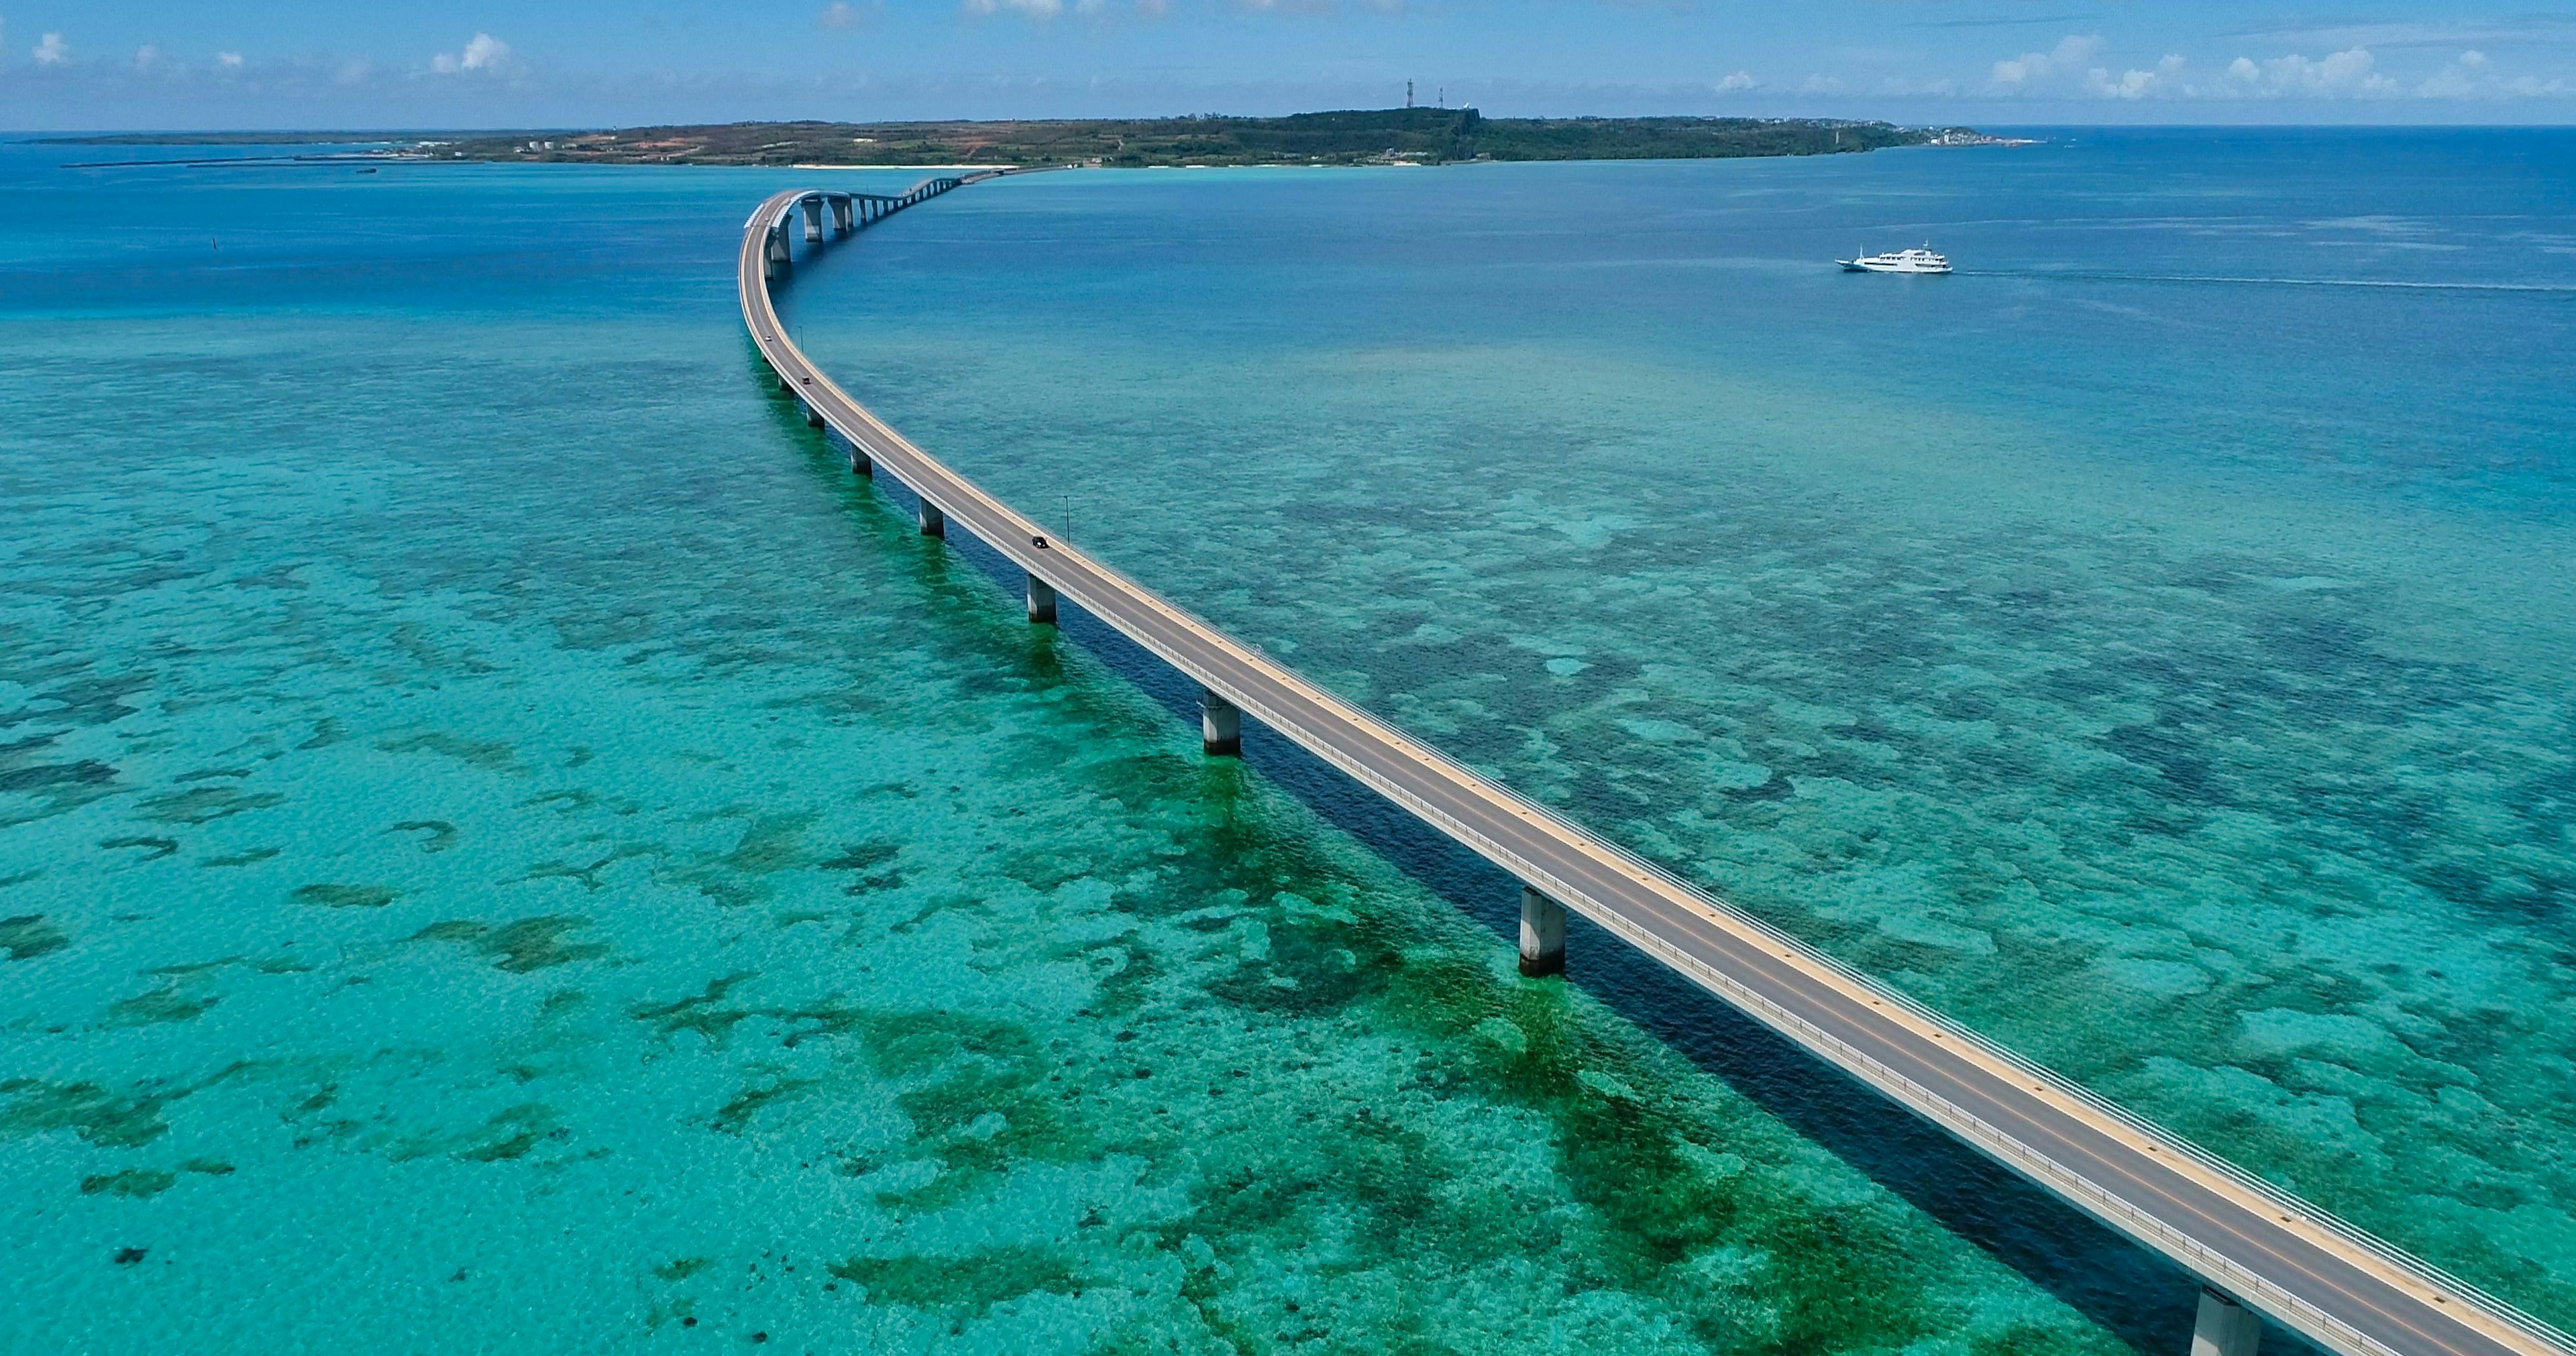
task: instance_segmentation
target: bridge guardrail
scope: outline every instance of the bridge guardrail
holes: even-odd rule
[[[1305,678],[1256,645],[1235,639],[1101,562],[1094,566],[1182,628],[1288,675],[1355,719],[1390,731],[1420,758],[1445,765],[1528,814],[1543,818],[1636,876],[1657,883],[1796,960],[1814,966],[2136,1136],[2173,1149],[2193,1165],[2413,1280],[2437,1297],[2453,1296],[2521,1334],[2565,1352],[2576,1353],[2575,1336],[2401,1249],[1995,1041],[1618,843],[1582,828],[1550,808],[1438,750],[1399,725]],[[1581,911],[1593,921],[1900,1100],[1968,1143],[2195,1270],[2296,1319],[2291,1325],[2344,1350],[2396,1356],[2392,1349],[2255,1271],[2023,1143],[2005,1131],[1595,901]],[[1584,904],[1584,892],[1353,760],[1338,755],[1331,740],[1238,691],[1226,693],[1241,709],[1524,880],[1548,887],[1563,902]],[[1229,686],[1139,637],[1129,637],[1211,687]],[[939,191],[1009,172],[995,170],[948,181]],[[800,348],[781,337],[775,340],[811,369]]]
[[[1615,842],[1608,841],[1482,772],[1466,767],[1391,721],[1334,695],[1333,699],[1396,732],[1425,755],[1451,764],[1532,813],[1545,815],[1638,874],[1649,875],[1770,943],[1887,1002],[2130,1131],[2178,1150],[2181,1157],[2415,1278],[2429,1290],[2450,1293],[2544,1343],[2576,1352],[2576,1337],[2465,1280],[2407,1252],[1995,1041]],[[2094,1213],[2115,1216],[2135,1234],[2154,1235],[2169,1254],[2230,1278],[2242,1294],[2265,1296],[2363,1351],[2394,1354],[2385,1345],[2052,1159],[1855,1047],[1605,908],[1585,911],[1592,921],[1797,1037],[1882,1086],[1900,1088],[1927,1118],[1952,1127],[1979,1149],[2034,1177],[2058,1183],[2072,1199],[2093,1202]],[[1455,837],[1481,839],[1481,835],[1404,790],[1344,765],[1342,769]],[[1501,845],[1484,840],[1470,846],[1514,873],[1578,896],[1583,893]]]
[[[2576,1351],[2575,1336],[2327,1211],[1995,1041],[1615,842],[1611,842],[1482,772],[1468,767],[1392,721],[1313,683],[1253,644],[1236,639],[1139,585],[1137,594],[1180,624],[1258,657],[1363,719],[1392,731],[1421,756],[1453,767],[1529,813],[1545,817],[1634,873],[1653,878],[1767,942],[1884,1001],[2140,1137],[2169,1146],[2181,1157],[2412,1278],[2429,1291],[2456,1296],[2524,1334],[2563,1351]],[[1874,1084],[1902,1089],[1921,1115],[1951,1128],[1974,1146],[2032,1177],[2054,1183],[2068,1196],[2190,1266],[2227,1277],[2239,1294],[2303,1316],[2312,1332],[2350,1350],[2391,1354],[2391,1349],[2217,1250],[2130,1204],[2124,1197],[2028,1147],[1988,1122],[1606,909],[1585,909],[1591,920],[1824,1052]],[[1520,877],[1579,898],[1584,893],[1370,770],[1332,755],[1331,742],[1309,730],[1294,741]],[[1228,698],[1285,734],[1299,723],[1238,692]]]

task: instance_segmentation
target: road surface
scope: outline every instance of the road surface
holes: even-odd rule
[[[1902,996],[1490,780],[1179,609],[1128,577],[1057,540],[1037,545],[1044,529],[906,441],[815,368],[778,323],[763,262],[770,228],[792,214],[803,192],[770,197],[747,223],[738,269],[742,310],[753,340],[781,380],[846,441],[947,516],[1076,604],[1282,735],[1822,1058],[2230,1295],[2332,1351],[2417,1356],[2569,1356],[2575,1342],[2287,1196]]]

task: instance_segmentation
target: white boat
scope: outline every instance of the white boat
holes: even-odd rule
[[[1911,274],[1948,274],[1953,270],[1946,256],[1933,251],[1926,246],[1894,252],[1858,256],[1852,259],[1836,261],[1845,271]]]

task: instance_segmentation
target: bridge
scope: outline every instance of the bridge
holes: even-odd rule
[[[2265,1317],[2342,1356],[2572,1356],[2576,1341],[1981,1036],[1499,784],[1236,640],[1066,542],[910,443],[817,369],[779,323],[770,286],[792,266],[791,222],[803,211],[808,244],[825,244],[820,214],[830,206],[839,238],[929,198],[1009,170],[927,180],[895,198],[789,190],[766,199],[747,221],[738,266],[740,305],[752,339],[786,395],[846,446],[853,473],[884,473],[910,492],[924,535],[962,527],[1024,572],[1029,621],[1053,625],[1060,600],[1072,602],[1201,686],[1203,747],[1213,756],[1239,753],[1240,720],[1247,715],[1509,872],[1522,882],[1521,970],[1538,976],[1563,968],[1565,910],[1572,909],[1845,1073],[2197,1277],[2202,1285],[2191,1356],[2254,1356]]]
[[[824,215],[828,209],[835,232],[843,237],[895,213],[970,182],[996,176],[1004,171],[979,171],[968,175],[927,178],[897,195],[821,190],[811,190],[790,195],[784,207],[766,203],[745,226],[747,234],[757,226],[762,230],[764,281],[783,281],[793,266],[793,250],[789,237],[793,216],[801,210],[804,219],[803,234],[806,243],[819,244],[825,241]]]

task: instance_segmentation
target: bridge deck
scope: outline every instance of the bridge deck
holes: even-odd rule
[[[1506,789],[1176,607],[1117,571],[1062,542],[1033,546],[1043,528],[911,444],[817,370],[779,325],[763,266],[766,231],[804,195],[790,191],[769,199],[747,224],[739,265],[740,304],[753,339],[773,370],[839,435],[960,525],[1081,607],[1282,735],[1837,1067],[2224,1291],[2333,1351],[2431,1356],[2532,1356],[2576,1350],[2553,1330],[2263,1184]]]

